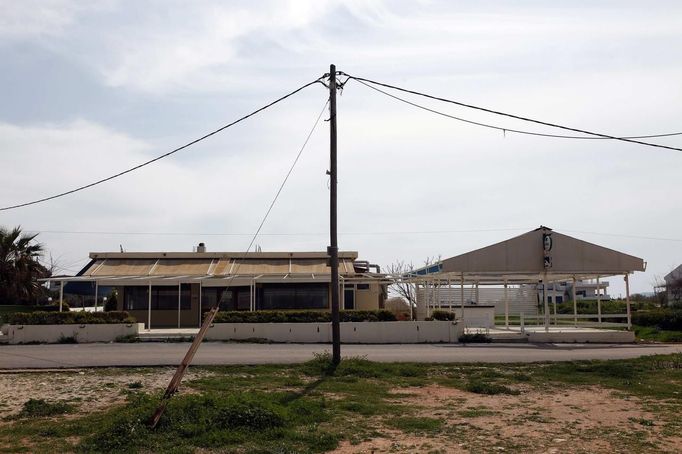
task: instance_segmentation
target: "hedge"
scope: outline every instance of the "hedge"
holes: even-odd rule
[[[50,325],[54,324],[58,325],[63,324],[118,324],[133,323],[137,321],[126,312],[103,312],[99,313],[83,312],[53,312],[38,311],[27,313],[19,313],[8,314],[5,318],[5,322],[14,325]]]
[[[232,311],[218,312],[214,321],[216,323],[327,323],[331,322],[331,312],[308,310],[306,311],[256,311],[252,312],[240,311]],[[397,321],[395,315],[391,312],[386,310],[368,311],[358,311],[340,311],[340,320],[343,322],[358,322]]]
[[[656,309],[658,310],[646,311],[638,311],[633,313],[631,320],[634,325],[649,327],[655,327],[664,330],[682,330],[682,310],[662,309]]]
[[[434,310],[429,318],[433,320],[446,321],[451,321],[455,320],[455,313],[450,311],[438,310]]]

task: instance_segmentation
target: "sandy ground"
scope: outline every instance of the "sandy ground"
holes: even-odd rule
[[[373,453],[401,452],[417,453],[516,452],[567,453],[610,452],[682,452],[682,434],[665,433],[663,422],[657,419],[657,415],[647,410],[647,402],[597,387],[540,390],[520,387],[521,395],[480,395],[437,385],[394,389],[396,403],[407,404],[418,411],[415,416],[442,419],[444,423],[442,430],[431,433],[407,433],[388,427],[386,416],[378,416],[372,422],[379,434],[358,444],[342,443],[335,453]],[[77,403],[79,414],[93,412],[125,401],[127,388],[149,391],[166,388],[175,368],[126,370],[113,368],[81,370],[0,373],[0,425],[3,418],[18,413],[29,398]],[[190,380],[211,373],[190,369],[185,379]]]
[[[657,443],[655,450],[674,453],[682,452],[682,436],[662,435],[661,424],[656,424],[656,416],[644,409],[643,403],[636,399],[620,396],[610,391],[596,387],[584,389],[571,388],[561,392],[551,391],[524,390],[520,395],[479,395],[455,389],[434,385],[420,388],[399,388],[394,392],[411,396],[399,399],[403,403],[408,403],[419,409],[418,416],[445,419],[445,429],[436,435],[420,434],[409,434],[383,427],[378,430],[385,436],[353,445],[345,441],[334,453],[430,452],[434,453],[505,452],[581,453],[602,452],[631,452],[631,444],[621,442],[626,434],[638,434],[644,441]],[[641,452],[648,452],[652,447],[644,447]]]
[[[166,388],[176,368],[151,369],[134,371],[119,369],[92,369],[26,372],[0,372],[0,425],[3,418],[18,413],[29,398],[53,401],[64,401],[78,405],[78,414],[93,412],[126,401],[125,389],[140,389],[146,391]],[[184,379],[188,380],[207,375],[207,371],[194,371],[190,368]]]

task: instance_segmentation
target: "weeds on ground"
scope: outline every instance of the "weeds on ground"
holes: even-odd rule
[[[71,413],[75,411],[75,407],[69,403],[63,402],[50,402],[43,399],[29,399],[24,405],[18,416],[20,418],[26,418],[47,417]]]
[[[386,435],[387,428],[425,437],[438,437],[458,430],[469,437],[469,429],[456,429],[445,420],[423,416],[418,405],[403,401],[410,395],[399,388],[438,384],[481,394],[518,394],[519,390],[564,388],[596,385],[640,398],[657,417],[655,423],[664,434],[676,434],[682,427],[676,417],[682,408],[682,355],[655,356],[623,361],[585,361],[562,363],[493,365],[375,363],[363,358],[346,358],[335,368],[329,354],[323,354],[302,365],[278,366],[274,365],[209,367],[210,374],[185,383],[194,393],[180,393],[172,399],[156,430],[150,430],[146,424],[159,401],[160,394],[147,392],[126,392],[127,402],[123,405],[82,416],[60,416],[74,409],[62,410],[35,419],[46,406],[39,401],[27,405],[20,422],[11,421],[0,426],[0,446],[9,451],[53,452],[58,451],[106,452],[164,452],[179,453],[218,449],[230,452],[322,452],[334,449],[342,439],[354,443]],[[457,415],[467,418],[492,415],[490,409],[464,408]],[[626,441],[638,449],[649,446],[641,434],[632,433]],[[526,414],[528,421],[549,422],[543,414]],[[139,389],[137,381],[119,385],[126,390]],[[632,421],[645,432],[649,420]],[[154,369],[132,369],[136,373],[151,373]],[[604,433],[607,438],[617,434]]]

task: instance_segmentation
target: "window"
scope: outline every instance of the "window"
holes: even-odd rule
[[[264,284],[259,293],[258,303],[259,309],[328,309],[328,288],[327,284]]]
[[[356,290],[368,290],[370,289],[370,285],[368,284],[357,284],[356,288],[358,289]]]
[[[352,287],[350,288],[345,288],[344,291],[343,309],[346,310],[353,310],[355,307],[355,291]]]
[[[151,310],[177,310],[178,306],[178,286],[152,286]],[[149,304],[149,286],[126,286],[124,289],[124,306],[125,310],[148,310]],[[181,284],[181,297],[180,304],[181,310],[191,310],[190,289],[190,284]]]

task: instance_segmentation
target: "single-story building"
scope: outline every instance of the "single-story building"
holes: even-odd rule
[[[283,310],[302,309],[329,310],[331,272],[327,252],[207,252],[202,244],[196,252],[90,252],[90,261],[76,276],[59,278],[64,282],[95,282],[94,294],[101,296],[97,288],[106,286],[117,290],[117,309],[127,311],[148,328],[177,327],[199,327],[204,313],[216,304],[223,310]],[[374,310],[383,308],[387,293],[387,283],[382,278],[379,267],[358,259],[358,253],[354,251],[339,251],[340,282],[342,286],[341,309]]]
[[[584,289],[594,291],[597,302],[597,320],[602,323],[601,300],[608,297],[601,279],[610,276],[623,276],[626,286],[627,314],[627,326],[630,327],[629,274],[646,271],[646,264],[643,259],[560,233],[547,227],[542,226],[516,237],[479,249],[441,260],[435,263],[407,273],[401,280],[416,285],[416,317],[420,320],[429,317],[434,309],[456,310],[466,320],[466,311],[479,313],[488,310],[494,315],[496,305],[503,308],[507,325],[510,312],[516,315],[542,312],[546,329],[550,322],[550,302],[554,307],[554,320],[557,321],[556,306],[559,287],[560,283],[570,283],[568,296],[563,288],[559,294],[574,301],[574,323],[578,320],[576,302],[579,298],[578,291]],[[480,286],[488,286],[490,294],[495,294],[501,304],[482,304]]]

